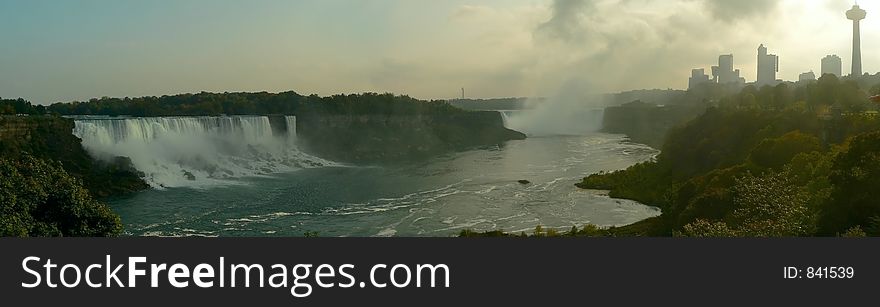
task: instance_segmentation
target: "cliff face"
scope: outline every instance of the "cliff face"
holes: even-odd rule
[[[94,196],[103,197],[122,194],[147,188],[147,184],[140,179],[140,175],[131,165],[129,159],[120,157],[110,163],[97,161],[91,158],[81,145],[81,140],[71,133],[74,127],[73,120],[65,118],[50,116],[0,116],[0,155],[6,158],[15,159],[25,155],[29,155],[40,159],[60,161],[66,172],[83,181],[84,186],[91,191]]]
[[[634,102],[619,106],[606,108],[603,117],[603,132],[611,133],[626,134],[632,141],[645,144],[657,148],[661,148],[667,133],[671,128],[685,123],[702,114],[705,108],[701,107],[681,106],[659,106],[638,102]]]
[[[406,115],[402,116],[390,115],[297,115],[297,133],[299,141],[305,146],[306,150],[324,158],[345,162],[389,162],[418,159],[448,152],[481,146],[499,144],[509,140],[525,139],[525,134],[505,128],[500,114],[496,112],[462,112],[453,114],[431,115]]]

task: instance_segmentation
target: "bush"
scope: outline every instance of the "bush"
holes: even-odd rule
[[[80,181],[66,173],[58,162],[49,163],[29,156],[24,156],[14,161],[0,158],[0,236],[111,236],[118,235],[122,229],[120,218],[111,211],[109,207],[93,199],[87,190],[82,186]]]

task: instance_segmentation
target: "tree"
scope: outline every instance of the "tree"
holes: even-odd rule
[[[0,159],[0,236],[111,236],[118,235],[122,229],[120,218],[110,210],[108,206],[93,199],[87,190],[83,188],[79,180],[67,174],[57,162],[49,163],[26,155],[14,160]]]
[[[734,202],[736,208],[730,216],[721,221],[710,221],[703,219],[699,219],[684,226],[680,235],[702,237],[776,237],[809,236],[816,232],[816,214],[809,208],[810,196],[792,181],[791,176],[784,172],[755,176],[749,174],[739,179],[734,187]]]
[[[797,131],[793,131],[778,138],[766,139],[759,143],[752,151],[749,157],[750,161],[761,167],[770,168],[777,168],[781,167],[787,163],[799,153],[807,153],[815,151],[819,151],[822,149],[818,138]]]
[[[880,136],[880,132],[871,132],[856,136],[851,140],[848,150],[837,157],[834,162],[830,176],[830,181],[835,187],[832,193],[833,203],[828,206],[822,223],[824,232],[828,234],[839,232],[856,225],[869,226],[871,222],[871,217],[880,215],[880,188]]]

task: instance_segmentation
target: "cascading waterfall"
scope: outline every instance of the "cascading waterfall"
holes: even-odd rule
[[[512,111],[497,111],[500,113],[504,127],[509,128],[509,124],[508,126],[509,120],[509,113]]]
[[[295,143],[296,141],[297,136],[296,127],[296,117],[294,116],[285,116],[286,126],[287,130],[287,134],[288,140]]]
[[[119,156],[130,158],[135,168],[144,173],[146,181],[154,188],[210,185],[225,182],[232,178],[263,175],[310,167],[326,166],[333,163],[304,153],[296,147],[295,116],[286,116],[287,136],[274,135],[269,118],[265,116],[223,116],[219,117],[156,117],[113,119],[76,119],[73,133],[83,140],[83,145],[96,159],[109,159]]]

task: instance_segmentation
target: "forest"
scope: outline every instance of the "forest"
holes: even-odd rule
[[[23,156],[16,159],[0,158],[0,197],[0,208],[2,215],[0,222],[0,236],[37,236],[41,237],[52,236],[114,236],[121,233],[122,225],[119,216],[112,212],[107,205],[94,199],[89,191],[83,187],[81,180],[68,174],[63,168],[60,162],[52,162],[28,156]]]
[[[700,116],[670,131],[659,154],[654,160],[635,165],[625,170],[587,176],[578,186],[583,188],[610,190],[610,197],[630,199],[659,207],[664,211],[660,217],[629,226],[642,235],[719,236],[875,236],[880,235],[880,204],[873,200],[880,196],[880,135],[880,121],[877,117],[877,105],[869,99],[869,94],[877,94],[878,86],[865,89],[856,81],[842,81],[832,75],[826,75],[814,83],[796,87],[786,84],[758,89],[749,85],[738,93],[724,97]]]
[[[55,103],[46,108],[48,112],[64,115],[150,116],[200,116],[294,114],[298,115],[315,114],[319,115],[404,114],[441,114],[463,112],[463,110],[453,107],[443,101],[425,101],[406,96],[399,96],[388,93],[382,94],[373,93],[353,94],[346,95],[342,94],[323,97],[316,95],[305,96],[290,91],[279,93],[211,93],[183,94],[157,97],[153,96],[133,98],[115,98],[105,97],[92,99],[83,102]]]
[[[49,114],[72,115],[137,116],[208,116],[231,115],[311,114],[320,115],[346,115],[447,114],[461,113],[465,111],[450,105],[444,101],[425,101],[406,96],[385,93],[341,94],[323,97],[316,95],[304,96],[292,91],[277,93],[260,92],[250,93],[214,93],[204,92],[193,94],[180,94],[176,95],[114,98],[109,97],[95,98],[85,101],[62,102],[54,103],[48,106],[34,105],[25,99],[0,99],[0,115],[22,114],[35,115]]]

